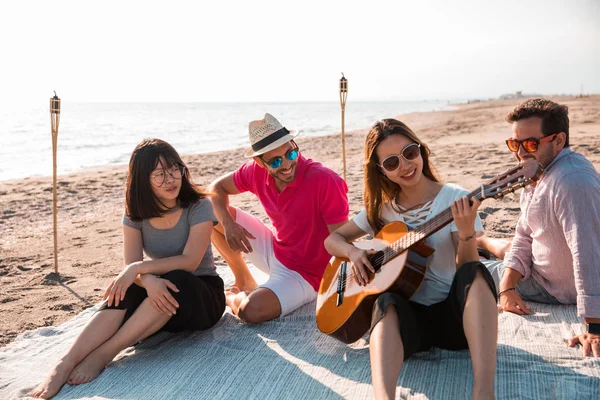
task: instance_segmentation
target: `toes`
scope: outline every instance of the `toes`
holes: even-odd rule
[[[47,393],[47,388],[45,388],[35,387],[31,392],[26,395],[33,398],[40,398],[42,395]]]
[[[79,384],[80,378],[78,371],[74,371],[69,377],[67,383],[70,385],[75,385]]]

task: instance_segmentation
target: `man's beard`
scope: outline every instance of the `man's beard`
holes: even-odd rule
[[[292,172],[287,178],[283,179],[279,177],[279,173],[271,171],[269,171],[269,175],[271,176],[277,181],[284,183],[290,183],[295,179],[296,171],[296,166],[295,164],[292,168]]]

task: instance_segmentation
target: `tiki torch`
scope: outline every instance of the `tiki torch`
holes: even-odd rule
[[[347,97],[348,85],[347,80],[342,72],[342,77],[340,80],[340,93],[341,115],[341,123],[342,147],[343,169],[343,175],[345,181],[346,179],[346,163],[345,140],[344,124],[345,120],[345,106]]]
[[[57,245],[57,170],[57,140],[60,115],[60,103],[61,101],[54,90],[54,97],[50,98],[50,109],[51,131],[52,141],[53,163],[53,222],[54,244],[54,269],[56,274],[58,274]]]

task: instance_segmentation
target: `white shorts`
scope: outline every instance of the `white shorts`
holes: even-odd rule
[[[263,272],[269,275],[268,280],[257,287],[267,288],[274,292],[279,300],[281,307],[281,317],[316,299],[317,293],[311,285],[297,272],[289,269],[285,266],[275,257],[273,247],[273,232],[257,218],[243,211],[236,209],[236,222],[250,232],[257,239],[249,239],[253,252],[244,255],[246,259]]]

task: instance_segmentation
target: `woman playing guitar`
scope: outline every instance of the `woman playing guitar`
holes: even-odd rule
[[[404,360],[416,352],[426,350],[433,346],[449,350],[470,349],[474,376],[473,399],[494,398],[494,377],[496,365],[497,327],[496,291],[492,278],[486,268],[480,263],[476,246],[476,238],[484,230],[476,212],[481,202],[475,198],[469,201],[467,191],[454,184],[441,184],[429,159],[429,148],[403,123],[394,119],[385,119],[375,123],[365,139],[364,196],[365,208],[355,217],[332,233],[325,241],[325,247],[331,255],[348,258],[352,265],[346,274],[360,285],[367,286],[376,269],[369,260],[377,251],[361,249],[353,245],[352,241],[366,234],[374,236],[391,222],[401,221],[410,228],[420,225],[450,206],[454,221],[427,238],[426,243],[436,251],[429,257],[423,283],[408,300],[395,293],[387,292],[380,295],[374,303],[371,326],[370,355],[373,384],[376,398],[394,398],[397,381]]]

